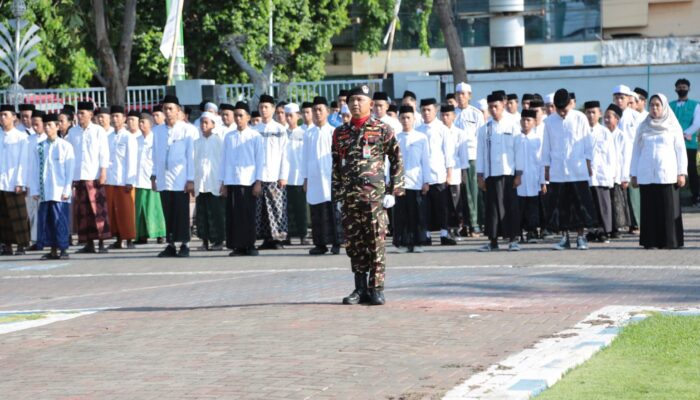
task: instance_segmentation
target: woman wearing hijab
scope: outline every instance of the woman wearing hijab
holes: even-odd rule
[[[679,191],[685,185],[688,161],[684,141],[682,128],[669,106],[667,98],[662,94],[656,94],[651,97],[649,114],[639,127],[634,140],[630,174],[632,186],[641,188],[641,213],[640,244],[646,248],[663,248],[670,249],[682,247],[684,243]]]

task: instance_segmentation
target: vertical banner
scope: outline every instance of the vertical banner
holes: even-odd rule
[[[167,21],[163,32],[163,36],[160,47],[160,50],[163,56],[171,60],[168,79],[168,84],[172,84],[176,81],[186,79],[183,32],[182,15],[182,7],[185,0],[165,0],[166,4]]]

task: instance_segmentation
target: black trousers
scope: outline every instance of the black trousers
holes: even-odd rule
[[[485,233],[489,239],[496,239],[502,237],[507,239],[514,240],[520,235],[520,219],[518,209],[518,203],[517,192],[513,185],[514,176],[496,176],[486,178],[485,209],[486,218],[485,223]]]
[[[310,211],[312,226],[312,234],[313,244],[320,247],[329,245],[338,246],[342,243],[343,239],[342,226],[340,220],[340,215],[334,202],[329,201],[314,205],[310,205]]]
[[[698,175],[697,163],[696,159],[697,155],[697,149],[686,149],[687,153],[688,163],[688,170],[687,170],[689,186],[692,194],[692,200],[693,202],[697,201],[700,197],[700,179]]]
[[[641,208],[640,244],[646,248],[660,248],[672,249],[684,246],[684,238],[679,189],[675,184],[650,184],[648,185],[640,185]]]
[[[234,185],[227,185],[226,212],[226,244],[228,249],[246,249],[254,247],[256,238],[256,214],[257,200],[252,193],[252,186]]]
[[[428,202],[427,211],[428,209],[428,229],[432,231],[441,230],[447,230],[449,225],[448,220],[449,216],[448,207],[448,202],[450,197],[450,193],[448,185],[444,184],[434,184],[429,186],[429,190],[427,194]]]
[[[548,223],[549,229],[553,232],[576,230],[584,228],[594,228],[597,223],[595,208],[589,187],[588,181],[578,181],[576,182],[550,182],[548,191],[549,195],[549,207],[550,213]]]
[[[407,189],[404,196],[400,196],[396,197],[396,203],[393,209],[393,222],[394,230],[392,242],[394,246],[401,247],[412,247],[419,246],[425,241],[426,221],[426,214],[427,196],[422,194],[420,190],[413,190]]]
[[[190,242],[190,194],[183,191],[160,191],[161,200],[166,226],[166,242],[172,244],[176,242]]]
[[[529,232],[535,232],[541,227],[542,203],[540,195],[536,196],[518,196],[518,202],[520,217],[520,224],[521,228]]]

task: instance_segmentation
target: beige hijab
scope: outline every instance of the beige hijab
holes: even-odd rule
[[[654,119],[651,114],[648,115],[638,128],[638,140],[641,140],[642,136],[646,136],[662,134],[671,134],[678,131],[682,134],[682,128],[675,115],[670,108],[668,100],[664,94],[657,93],[650,97],[649,101],[656,97],[662,102],[662,115],[658,118]]]

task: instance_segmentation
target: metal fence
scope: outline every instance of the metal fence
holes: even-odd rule
[[[330,101],[336,98],[340,90],[347,89],[360,85],[368,85],[372,91],[381,91],[383,87],[383,79],[366,79],[364,80],[335,80],[308,82],[293,82],[288,85],[286,95],[284,99],[291,102],[300,103],[306,101],[310,101],[316,96],[324,96]],[[252,84],[224,84],[219,86],[218,102],[232,102],[251,99],[254,94],[254,89]],[[282,84],[275,83],[272,88],[274,97],[279,99]]]
[[[35,104],[37,109],[47,111],[58,111],[65,105],[77,106],[78,101],[92,101],[99,107],[107,106],[106,89],[101,87],[93,88],[37,89],[29,89],[25,91],[23,103]],[[368,80],[337,80],[306,82],[295,82],[288,85],[285,100],[299,103],[312,100],[316,96],[324,96],[330,101],[336,98],[341,89],[349,89],[358,85],[368,85],[372,91],[382,90],[382,79],[370,79]],[[156,85],[152,86],[136,86],[128,87],[126,97],[126,109],[150,109],[162,99],[166,92],[166,86]],[[217,102],[233,102],[252,99],[254,92],[253,84],[226,84],[217,86]],[[4,104],[9,102],[7,90],[0,90],[0,103]],[[273,87],[273,93],[276,98],[280,97],[282,84],[276,83]]]
[[[77,108],[77,103],[81,101],[92,101],[99,107],[107,106],[106,89],[101,87],[94,88],[76,88],[54,89],[31,89],[25,90],[24,96],[22,102],[36,105],[37,109],[45,111],[56,111],[61,109],[65,105],[71,105]],[[136,86],[138,87],[128,87],[126,97],[127,109],[141,109],[145,108],[149,109],[160,101],[165,93],[165,86]],[[0,90],[0,103],[8,103],[8,92],[5,90]]]

